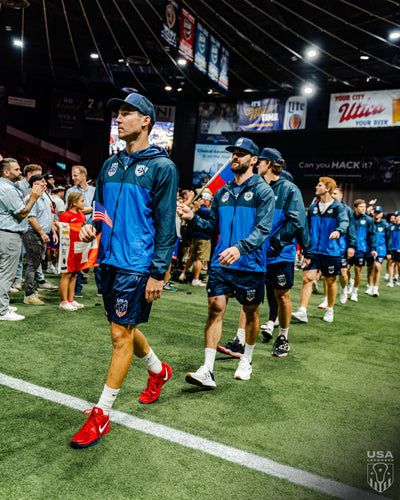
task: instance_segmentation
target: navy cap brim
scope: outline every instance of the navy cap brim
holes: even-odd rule
[[[249,154],[253,156],[257,156],[258,155],[253,155],[253,153],[247,149],[239,147],[240,146],[229,146],[225,148],[226,151],[233,152],[236,150],[239,150],[244,151]]]
[[[111,111],[118,112],[118,111],[121,106],[121,105],[125,104],[135,109],[137,109],[137,108],[126,101],[122,99],[117,98],[113,98],[108,101],[106,107]]]

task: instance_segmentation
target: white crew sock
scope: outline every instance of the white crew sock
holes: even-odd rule
[[[302,312],[307,313],[307,309],[304,307],[299,307],[298,312]]]
[[[352,294],[353,294],[357,295],[358,293],[358,288],[353,287]]]
[[[289,328],[285,328],[287,329],[280,328],[279,335],[279,336],[282,335],[284,336],[287,341],[288,332]]]
[[[333,312],[333,307],[326,307],[326,312],[331,311]]]
[[[237,332],[237,336],[241,345],[244,345],[245,343],[245,329],[239,328],[238,328]]]
[[[216,355],[216,350],[211,348],[205,348],[205,361],[204,363],[210,372],[213,372],[214,368],[214,364]]]
[[[144,364],[146,366],[147,370],[152,372],[155,373],[160,373],[162,369],[162,365],[161,362],[155,354],[151,348],[149,354],[143,357],[139,358]]]
[[[120,389],[113,389],[109,387],[106,385],[104,385],[104,388],[97,405],[96,406],[102,409],[104,414],[108,415],[111,409],[118,394]]]
[[[251,364],[252,361],[252,357],[255,346],[256,345],[250,345],[246,343],[245,342],[245,347],[243,356],[245,359],[246,357]]]

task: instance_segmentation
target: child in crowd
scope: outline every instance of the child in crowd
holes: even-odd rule
[[[59,289],[61,297],[61,301],[59,308],[65,311],[76,311],[76,310],[84,307],[84,305],[79,303],[74,300],[74,294],[76,278],[78,271],[74,271],[72,272],[62,273],[60,278]],[[84,197],[82,193],[74,192],[69,194],[67,202],[67,210],[60,215],[59,222],[62,223],[82,223],[86,221],[86,217],[82,212],[85,206]]]

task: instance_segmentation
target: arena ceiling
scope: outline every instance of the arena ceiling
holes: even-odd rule
[[[389,33],[400,28],[400,0],[199,0],[195,1],[178,0],[178,4],[186,9],[230,51],[229,90],[225,91],[200,72],[191,64],[182,67],[177,64],[177,52],[159,36],[166,2],[159,0],[0,0],[0,82],[28,96],[34,86],[78,85],[107,86],[111,91],[133,88],[152,97],[165,93],[165,100],[174,102],[179,92],[200,99],[210,96],[231,100],[250,96],[244,92],[253,91],[254,96],[281,93],[298,94],[304,85],[313,85],[316,91],[325,93],[387,88],[400,88],[400,38],[390,40]],[[314,48],[320,54],[312,60],[305,55],[308,48]],[[13,45],[14,40],[23,39],[23,48]],[[91,59],[90,53],[98,53],[99,59]],[[164,89],[167,85],[173,88],[167,94]]]

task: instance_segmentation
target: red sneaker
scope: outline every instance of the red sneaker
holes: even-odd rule
[[[82,413],[90,417],[77,433],[71,438],[70,446],[74,448],[85,448],[97,444],[101,437],[102,436],[110,431],[109,415],[104,415],[102,409],[98,407],[95,407],[91,410],[86,410]]]
[[[169,380],[172,375],[172,368],[167,364],[161,362],[162,366],[161,372],[157,374],[148,370],[149,375],[146,389],[142,393],[138,401],[143,404],[149,404],[155,402],[159,398],[162,386]]]

